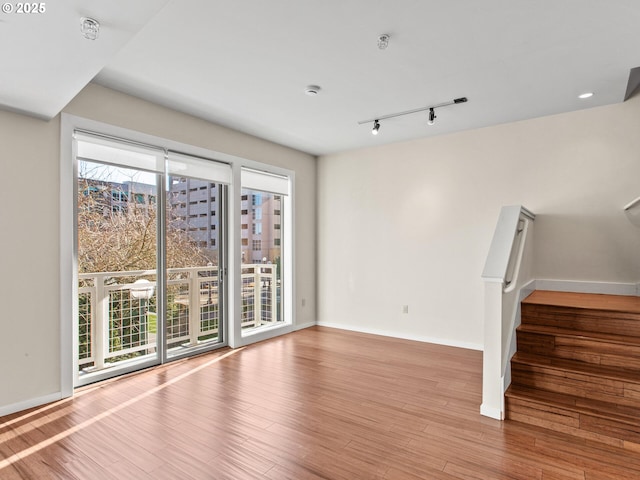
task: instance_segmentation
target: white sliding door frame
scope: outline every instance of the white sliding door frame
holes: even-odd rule
[[[226,308],[225,325],[226,337],[221,345],[227,344],[235,348],[293,331],[295,296],[294,260],[295,244],[293,219],[295,215],[295,173],[290,170],[235,156],[162,138],[147,134],[63,113],[61,125],[60,170],[60,327],[60,381],[62,397],[72,396],[78,355],[76,344],[73,340],[75,320],[78,314],[77,295],[77,242],[75,234],[76,211],[75,207],[76,177],[77,173],[74,169],[76,154],[72,137],[75,130],[97,132],[106,136],[127,139],[142,144],[159,146],[172,153],[175,160],[187,160],[191,156],[214,159],[229,165],[231,174],[227,188],[226,205],[226,215],[222,229],[224,236],[223,246],[226,256],[225,300]],[[240,321],[242,309],[241,208],[242,168],[273,174],[288,181],[289,194],[282,198],[287,200],[283,208],[283,223],[282,256],[283,299],[282,306],[283,323],[242,336]],[[157,266],[164,268],[165,263],[163,258]],[[162,187],[157,200],[165,195]],[[161,361],[167,361],[165,352]]]

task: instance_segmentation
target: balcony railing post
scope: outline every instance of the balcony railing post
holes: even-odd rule
[[[270,303],[271,313],[271,323],[279,321],[278,314],[277,304],[276,277],[276,266],[272,264],[270,271],[270,295],[271,299]]]
[[[198,338],[200,334],[201,317],[200,298],[200,283],[197,270],[190,269],[189,272],[189,346],[196,346],[198,342]]]
[[[254,327],[262,326],[262,301],[261,268],[259,265],[255,265],[254,268]]]
[[[94,279],[96,298],[96,307],[94,319],[94,329],[92,337],[94,350],[94,365],[96,369],[104,368],[104,362],[107,346],[108,348],[108,334],[109,302],[104,283],[106,277],[97,275]]]

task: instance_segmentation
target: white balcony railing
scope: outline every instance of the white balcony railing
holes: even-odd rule
[[[101,369],[127,359],[155,353],[157,349],[157,278],[155,269],[118,272],[98,272],[79,275],[78,344],[78,359],[79,369],[86,372]],[[206,342],[219,341],[220,312],[218,267],[210,266],[167,269],[166,343],[169,351],[197,346]],[[248,264],[242,266],[242,305],[241,323],[243,329],[256,328],[280,320],[279,291],[275,264]]]
[[[250,327],[256,327],[277,322],[281,318],[279,296],[279,287],[276,272],[277,267],[273,264],[244,264],[242,267],[242,303],[241,324],[243,329]]]

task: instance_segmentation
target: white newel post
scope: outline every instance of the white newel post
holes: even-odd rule
[[[505,412],[504,390],[510,380],[510,371],[507,363],[515,349],[515,329],[519,323],[518,308],[521,293],[526,293],[533,281],[532,225],[535,215],[520,205],[502,207],[482,275],[485,291],[484,324],[483,379],[483,399],[481,407],[481,414],[499,420],[504,420]]]
[[[496,280],[485,280],[484,335],[483,366],[483,390],[481,410],[481,414],[501,421],[504,417],[504,402],[502,372],[502,308],[503,282]]]

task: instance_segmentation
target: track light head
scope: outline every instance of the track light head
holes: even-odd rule
[[[379,131],[380,127],[380,124],[378,120],[376,120],[378,119],[374,120],[374,124],[373,126],[372,133],[373,135],[377,135]]]
[[[436,116],[435,113],[434,108],[430,108],[429,111],[428,121],[428,125],[434,125]]]

